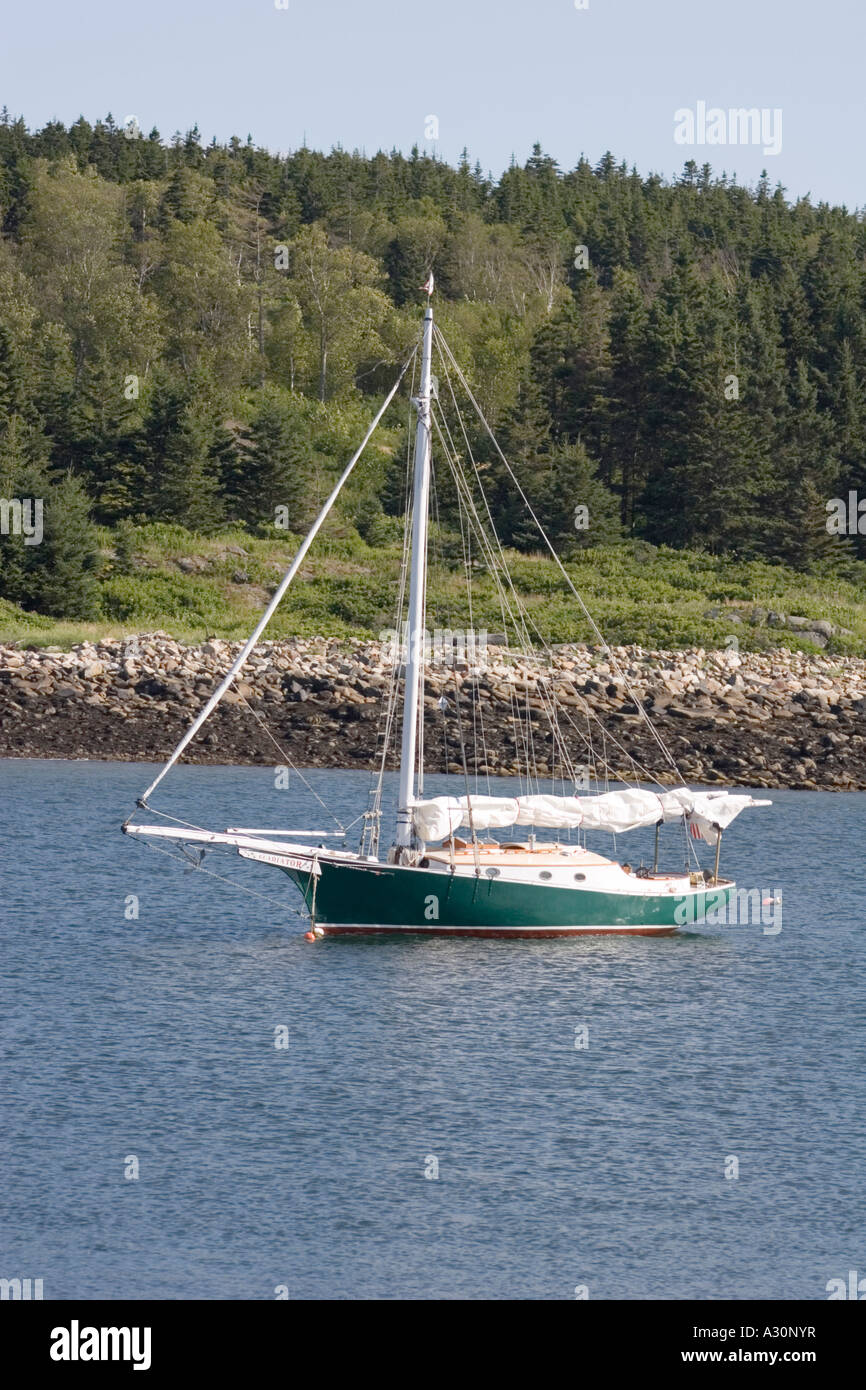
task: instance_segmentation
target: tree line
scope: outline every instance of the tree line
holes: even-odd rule
[[[278,506],[301,531],[418,333],[421,284],[434,269],[438,320],[531,501],[560,550],[628,538],[783,562],[802,569],[866,558],[866,537],[828,535],[826,502],[866,490],[866,229],[859,213],[797,199],[762,178],[752,189],[690,162],[672,183],[606,157],[564,171],[538,147],[495,180],[464,154],[456,168],[423,153],[298,150],[279,157],[238,138],[205,146],[197,129],[169,140],[106,120],[29,128],[0,112],[0,497],[45,497],[45,537],[37,547],[0,535],[0,595],[28,607],[75,617],[97,613],[99,565],[93,523],[114,528],[127,548],[132,527],[150,519],[174,521],[204,533],[224,525],[271,526]],[[399,508],[407,421],[405,405],[394,406],[370,478],[343,503],[342,519],[375,542],[379,518]],[[502,539],[524,550],[538,545],[501,462],[480,427],[469,442],[485,473]],[[439,520],[456,522],[456,499],[442,478]]]

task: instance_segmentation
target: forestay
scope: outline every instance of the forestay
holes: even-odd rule
[[[683,787],[657,794],[647,790],[628,788],[595,796],[577,797],[551,795],[535,795],[512,798],[487,796],[439,797],[416,803],[412,810],[416,834],[422,841],[440,841],[462,827],[480,830],[516,825],[550,829],[575,829],[604,830],[617,833],[686,818],[707,843],[715,843],[719,831],[725,829],[745,808],[772,804],[746,795],[724,791],[696,792]]]

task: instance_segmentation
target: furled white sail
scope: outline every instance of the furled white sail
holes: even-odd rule
[[[769,800],[757,800],[745,794],[721,793],[711,793],[693,794],[691,807],[687,814],[687,822],[692,834],[713,846],[717,844],[720,833],[747,807],[764,806],[772,804]]]
[[[769,801],[757,801],[750,796],[722,791],[697,793],[683,787],[659,794],[636,788],[626,788],[596,796],[576,797],[540,795],[511,798],[486,796],[440,797],[416,803],[412,810],[416,834],[424,841],[440,841],[462,827],[471,827],[476,830],[521,825],[552,829],[591,829],[618,833],[687,817],[708,843],[715,843],[717,831],[725,829],[745,807],[769,805]]]

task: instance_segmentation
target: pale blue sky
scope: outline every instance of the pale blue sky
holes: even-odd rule
[[[54,117],[68,123],[82,113],[91,121],[110,110],[118,122],[134,114],[146,131],[156,124],[164,138],[197,122],[206,141],[236,133],[276,151],[296,148],[305,139],[314,148],[433,148],[425,136],[425,118],[439,118],[438,153],[453,162],[464,146],[497,176],[513,154],[522,162],[536,139],[567,169],[585,152],[593,162],[608,148],[641,170],[673,174],[689,156],[752,183],[764,168],[793,195],[866,207],[866,75],[866,5],[860,0],[595,0],[580,12],[570,0],[288,0],[287,10],[276,10],[274,0],[34,0],[4,0],[0,60],[0,100],[34,127]],[[782,108],[782,152],[769,158],[752,145],[683,147],[674,142],[674,111],[708,106]]]

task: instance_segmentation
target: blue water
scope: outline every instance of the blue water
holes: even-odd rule
[[[149,778],[141,765],[10,761],[0,763],[2,1046],[0,1276],[43,1278],[45,1298],[272,1298],[282,1284],[292,1298],[572,1298],[579,1284],[594,1298],[826,1298],[826,1281],[865,1268],[866,1121],[863,842],[866,796],[776,792],[772,809],[744,814],[725,836],[722,864],[742,885],[784,894],[781,932],[754,926],[699,928],[672,939],[594,938],[534,942],[366,938],[305,942],[296,892],[277,870],[228,860],[214,865],[267,897],[252,898],[122,838],[118,826]],[[270,769],[179,768],[156,803],[200,823],[333,827],[302,785],[275,792]],[[367,775],[311,772],[310,783],[347,820],[363,810]],[[628,858],[651,853],[649,838],[628,837]],[[589,1026],[589,1047],[575,1049],[575,1028]],[[123,915],[130,894],[139,897],[138,919]],[[273,1046],[280,1025],[289,1028],[288,1050]],[[729,1156],[739,1160],[739,1178],[724,1177]],[[123,1176],[130,1157],[138,1158],[138,1180]]]

